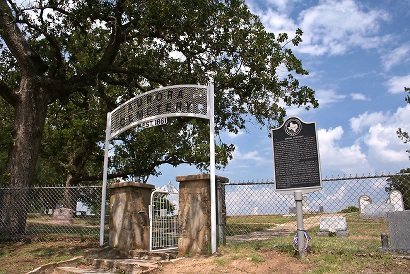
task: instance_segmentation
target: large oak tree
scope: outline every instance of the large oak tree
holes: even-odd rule
[[[128,1],[124,0],[53,0],[19,1],[0,1],[0,35],[4,44],[1,50],[0,95],[14,110],[12,135],[13,141],[7,162],[7,172],[11,187],[22,189],[17,196],[10,195],[4,199],[0,227],[8,232],[24,233],[27,206],[28,196],[27,187],[32,186],[46,121],[51,124],[49,106],[69,112],[71,103],[80,102],[79,97],[86,98],[83,106],[90,106],[89,98],[97,98],[105,105],[97,111],[106,112],[125,100],[153,88],[175,84],[206,84],[212,79],[215,84],[216,122],[216,133],[225,130],[235,132],[246,127],[246,117],[254,116],[261,125],[271,125],[282,121],[286,114],[285,107],[292,105],[309,107],[318,105],[312,89],[300,85],[296,75],[307,74],[300,60],[293,55],[291,48],[301,42],[302,31],[297,29],[294,37],[290,38],[285,34],[268,33],[255,15],[251,14],[242,0],[204,1],[181,0],[175,1],[153,0]],[[201,135],[196,129],[196,124],[186,120],[173,122],[179,127],[171,135],[184,130],[199,140]],[[174,164],[191,161],[187,154],[177,159],[170,152],[167,159]],[[230,147],[226,146],[219,162],[224,163],[229,156]],[[99,140],[92,140],[91,144],[73,142],[73,146],[94,146]],[[148,142],[159,132],[148,131],[144,142]],[[135,153],[135,148],[128,146],[121,150],[128,155]],[[179,148],[182,156],[187,143],[174,145]],[[200,165],[204,159],[199,151],[196,161]],[[152,163],[153,166],[166,162],[164,156],[158,155],[163,160]],[[277,72],[279,67],[286,74],[280,78]],[[72,162],[82,162],[72,154]],[[81,138],[99,138],[97,134]],[[204,145],[196,142],[198,150]]]

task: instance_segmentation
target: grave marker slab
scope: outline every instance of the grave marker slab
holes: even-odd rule
[[[72,222],[73,216],[73,210],[69,208],[57,208],[59,209],[55,209],[53,213],[53,219],[58,221],[65,222]]]
[[[390,235],[390,250],[399,251],[410,252],[410,210],[391,212],[387,213],[387,217],[389,225]]]
[[[387,218],[387,213],[390,212],[394,212],[396,207],[392,204],[388,203],[383,203],[385,204],[369,204],[365,205],[361,216],[363,218]]]
[[[317,236],[330,236],[332,232],[333,234],[334,232],[336,236],[344,236],[344,237],[348,236],[349,230],[348,232],[346,218],[343,216],[329,216],[327,217],[322,217],[320,220],[320,230],[321,231],[317,232]]]

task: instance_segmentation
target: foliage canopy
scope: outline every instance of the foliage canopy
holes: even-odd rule
[[[199,1],[183,0],[173,1],[151,0],[129,1],[97,0],[17,1],[7,0],[0,3],[0,24],[2,44],[0,62],[0,95],[14,110],[7,113],[13,116],[12,142],[9,146],[8,175],[12,185],[31,185],[35,177],[41,181],[51,176],[73,183],[100,178],[102,155],[100,142],[104,139],[105,113],[129,99],[154,88],[176,84],[205,84],[211,81],[215,83],[216,134],[225,131],[236,133],[246,128],[246,121],[253,117],[263,126],[271,126],[282,122],[288,106],[318,107],[312,88],[300,85],[296,76],[309,74],[290,49],[301,42],[302,31],[298,29],[292,39],[286,34],[275,34],[267,32],[257,16],[253,15],[242,0],[216,1]],[[203,169],[207,168],[206,122],[189,119],[172,120],[169,126],[149,129],[139,133],[129,132],[120,136],[120,142],[114,142],[117,157],[112,159],[113,176],[145,177],[157,173],[158,166],[167,163],[175,166],[182,163],[194,164]],[[217,164],[224,167],[232,155],[234,147],[217,138]],[[2,125],[2,132],[10,132],[11,124]],[[40,163],[34,171],[38,156]]]

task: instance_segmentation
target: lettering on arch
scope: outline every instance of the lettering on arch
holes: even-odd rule
[[[209,106],[209,87],[198,85],[177,85],[156,89],[137,96],[124,103],[109,113],[109,119],[107,124],[110,128],[110,139],[122,132],[128,129],[153,119],[164,117],[173,117],[184,116],[210,119]]]

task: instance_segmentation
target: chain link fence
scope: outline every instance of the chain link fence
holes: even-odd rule
[[[355,229],[371,231],[372,235],[380,238],[381,233],[388,231],[387,212],[410,210],[410,174],[395,174],[397,175],[359,176],[328,178],[322,180],[322,189],[303,196],[304,228],[312,233],[319,235],[321,226],[326,227],[325,235],[344,231],[343,236],[354,233]],[[239,242],[268,239],[273,236],[290,235],[297,231],[295,202],[293,194],[282,194],[275,191],[275,186],[273,182],[248,182],[230,183],[225,185],[226,220],[225,233],[227,242]]]
[[[375,237],[380,237],[381,233],[388,231],[387,212],[396,211],[410,210],[410,174],[395,174],[397,175],[359,176],[328,178],[322,180],[323,189],[305,195],[303,200],[304,222],[304,228],[311,233],[319,233],[323,218],[330,217],[327,222],[333,222],[326,225],[337,229],[345,226],[351,235],[364,229]],[[7,211],[14,207],[27,212],[25,216],[25,234],[43,240],[45,235],[99,237],[99,232],[101,213],[101,186],[78,186],[76,187],[35,187],[28,189],[23,189],[0,188],[0,233],[7,231],[16,232],[10,225],[9,215]],[[288,236],[296,232],[296,213],[294,196],[275,192],[274,183],[267,182],[246,182],[225,184],[226,224],[224,230],[227,242],[260,240],[270,238],[274,236]],[[108,233],[109,211],[109,192],[107,194],[105,225],[105,232]],[[14,197],[12,208],[9,204],[10,197]],[[17,197],[30,197],[27,201]],[[28,192],[27,196],[19,194]],[[336,225],[334,222],[343,222]]]
[[[16,215],[23,215],[25,218],[25,228],[23,232],[25,236],[36,237],[41,240],[45,236],[76,236],[99,237],[99,233],[101,213],[101,186],[82,186],[70,187],[42,186],[25,189],[9,188],[0,188],[0,232],[6,235],[17,235],[21,233],[11,220],[16,214],[10,216],[10,212],[17,209],[21,211]],[[105,218],[106,223],[108,226],[108,218]],[[106,212],[108,213],[109,199]],[[22,198],[27,196],[27,200]]]

